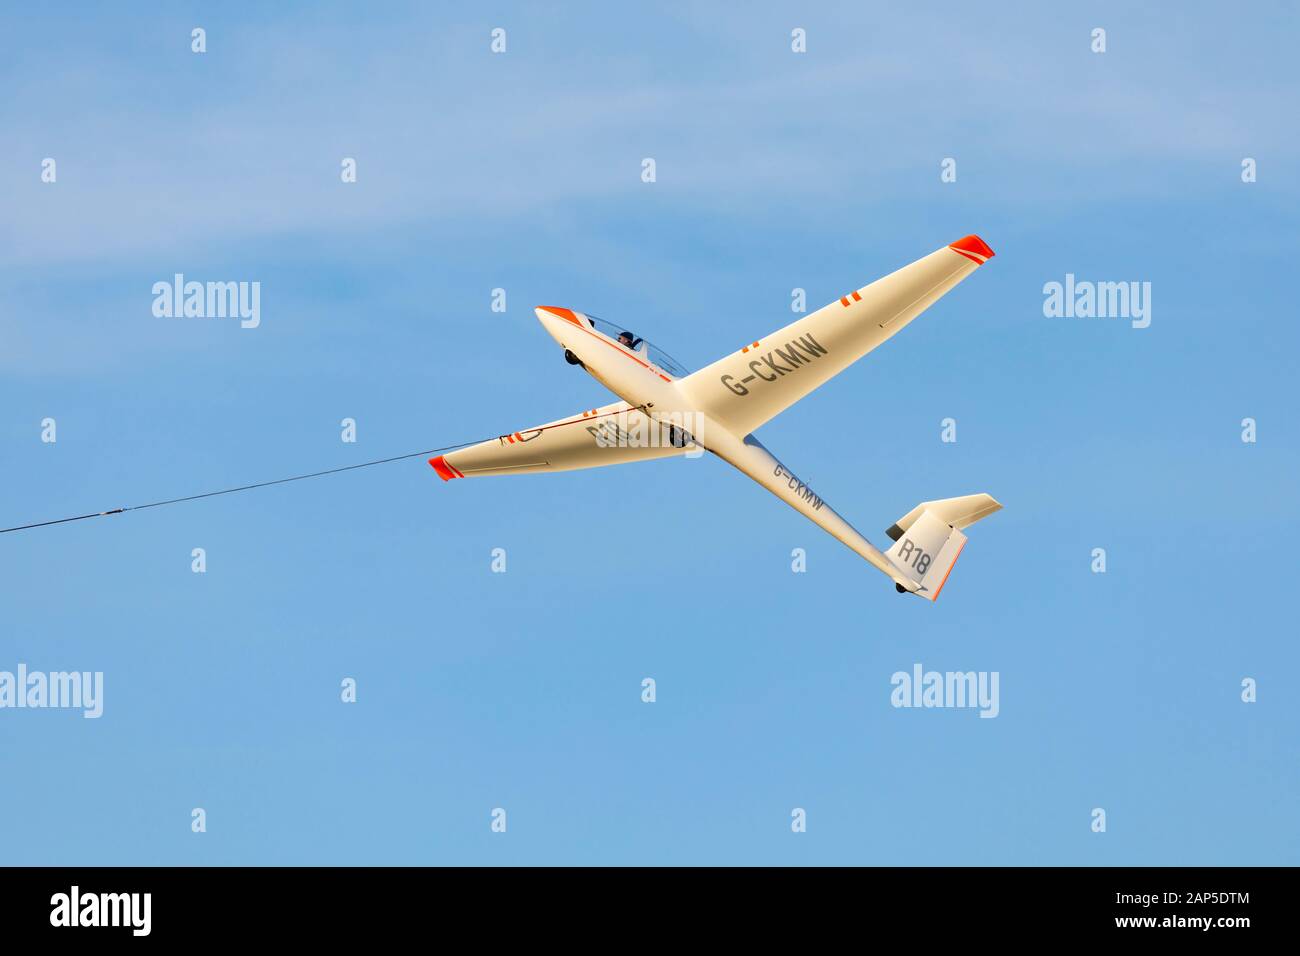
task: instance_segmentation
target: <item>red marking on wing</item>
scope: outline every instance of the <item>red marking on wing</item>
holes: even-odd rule
[[[429,459],[429,464],[434,468],[436,472],[442,480],[447,481],[457,478],[463,478],[464,474],[448,463],[443,455],[439,456]]]
[[[949,248],[980,264],[993,257],[995,253],[979,236],[971,234],[949,245]]]

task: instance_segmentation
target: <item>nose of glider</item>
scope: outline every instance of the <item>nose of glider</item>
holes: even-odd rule
[[[582,327],[582,322],[572,310],[564,308],[551,306],[540,306],[535,308],[535,314],[545,329],[558,342],[563,345],[565,330],[569,325]]]
[[[551,306],[538,306],[535,310],[537,317],[544,322],[549,320],[558,319],[577,325],[581,324],[577,316],[572,310],[564,308]]]

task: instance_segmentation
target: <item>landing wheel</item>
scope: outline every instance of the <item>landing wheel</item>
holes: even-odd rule
[[[583,364],[581,360],[573,353],[569,349],[564,349],[564,358],[568,364],[582,366]]]
[[[896,582],[895,586],[898,593],[903,594],[908,593],[908,590],[902,585]]]

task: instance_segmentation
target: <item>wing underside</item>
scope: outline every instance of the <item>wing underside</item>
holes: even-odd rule
[[[968,236],[892,273],[690,375],[679,383],[697,409],[739,436],[747,434],[820,386],[902,329],[907,324],[993,256],[993,252],[978,236]]]
[[[514,432],[431,459],[430,463],[443,480],[466,477],[563,471],[612,465],[684,454],[688,450],[680,446],[680,438],[667,427],[651,420],[639,409],[620,401],[556,421]]]

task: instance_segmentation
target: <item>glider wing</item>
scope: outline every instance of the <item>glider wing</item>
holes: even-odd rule
[[[816,389],[892,336],[995,254],[980,238],[972,234],[890,274],[686,377],[679,383],[695,407],[737,435],[745,435]]]
[[[618,464],[700,452],[695,446],[685,444],[683,435],[671,427],[649,419],[640,409],[620,401],[567,418],[504,435],[430,459],[429,463],[443,480],[480,476],[562,471]]]

